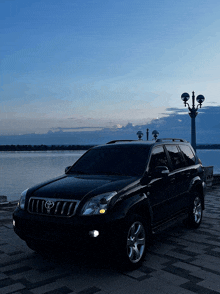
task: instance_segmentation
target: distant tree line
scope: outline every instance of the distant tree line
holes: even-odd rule
[[[43,145],[0,145],[0,151],[47,151],[64,150],[87,150],[90,148],[96,146],[94,145],[45,145],[41,144]]]
[[[66,150],[87,150],[90,148],[94,147],[96,145],[46,145],[40,144],[42,145],[0,145],[0,151],[47,151]],[[197,144],[197,149],[220,149],[220,144],[199,144],[198,146]]]
[[[200,144],[195,148],[200,149],[220,149],[220,144]]]

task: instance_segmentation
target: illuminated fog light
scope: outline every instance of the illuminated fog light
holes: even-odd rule
[[[107,211],[105,209],[101,209],[99,212],[101,214],[103,214]]]
[[[13,226],[15,226],[15,220],[13,220]]]
[[[91,237],[95,237],[94,238],[99,236],[99,231],[95,230],[91,231],[90,230],[89,234]]]

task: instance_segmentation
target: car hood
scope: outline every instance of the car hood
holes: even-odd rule
[[[92,176],[86,175],[82,176],[72,175],[65,175],[38,185],[30,189],[29,190],[27,196],[31,197],[31,196],[43,198],[50,198],[67,199],[82,200],[84,197],[88,198],[104,193],[114,191],[119,191],[136,180],[136,177],[112,176]]]

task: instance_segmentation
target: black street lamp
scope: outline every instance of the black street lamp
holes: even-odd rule
[[[149,129],[147,127],[146,132],[146,138],[148,142],[149,139]]]
[[[137,132],[138,140],[142,140],[143,134],[143,132],[141,131],[139,131]]]
[[[202,95],[198,95],[196,98],[196,102],[197,100],[198,104],[195,108],[195,99],[194,90],[192,93],[192,109],[187,102],[189,100],[190,96],[188,93],[184,93],[181,95],[181,99],[183,100],[185,106],[185,108],[188,104],[189,114],[191,118],[191,144],[195,151],[196,151],[196,130],[195,119],[198,113],[197,111],[200,105],[200,109],[201,108],[203,101],[204,103],[205,97]]]
[[[156,141],[157,139],[157,138],[159,134],[160,133],[156,130],[155,129],[152,133],[153,136]]]

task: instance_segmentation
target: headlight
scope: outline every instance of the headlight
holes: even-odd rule
[[[24,190],[21,194],[21,197],[18,203],[18,207],[23,210],[24,210],[25,206],[26,192],[27,194],[28,189]]]
[[[111,199],[118,193],[114,191],[115,192],[110,192],[96,196],[89,200],[84,206],[82,210],[82,215],[94,215],[105,214],[107,211]]]

